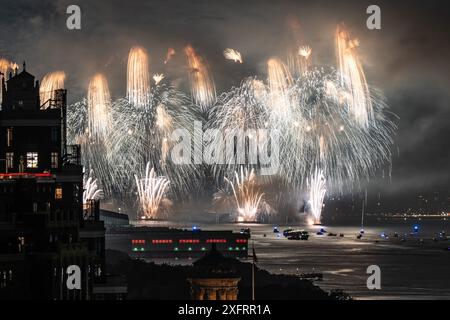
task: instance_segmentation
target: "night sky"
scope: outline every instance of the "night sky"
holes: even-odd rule
[[[298,1],[238,0],[216,1],[212,0],[184,1],[175,0],[47,1],[2,0],[0,8],[0,56],[13,60],[20,64],[26,59],[28,70],[39,78],[50,71],[63,70],[67,73],[66,87],[71,102],[81,99],[85,93],[89,77],[100,71],[108,77],[113,97],[124,96],[127,53],[132,45],[142,45],[149,51],[151,58],[151,73],[166,73],[173,79],[184,79],[186,73],[181,48],[189,43],[208,59],[219,92],[238,84],[246,76],[254,74],[265,79],[265,61],[272,56],[284,57],[288,40],[287,24],[294,19],[299,21],[305,42],[313,48],[314,62],[321,64],[334,64],[334,31],[337,24],[344,21],[352,35],[360,40],[360,51],[367,78],[371,85],[382,90],[386,96],[392,112],[398,116],[391,181],[380,174],[371,180],[371,187],[390,195],[449,189],[450,175],[450,91],[450,33],[450,5],[448,1]],[[66,28],[66,7],[71,4],[78,4],[82,11],[82,30],[71,31]],[[370,3],[381,6],[382,30],[368,30],[365,23],[367,16],[365,10]],[[243,54],[244,65],[235,64],[223,58],[222,52],[226,47],[235,48]],[[177,53],[167,68],[163,62],[168,47],[174,47]]]

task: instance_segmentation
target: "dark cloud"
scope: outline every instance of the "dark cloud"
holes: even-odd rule
[[[202,0],[189,1],[167,0],[108,1],[66,0],[49,1],[3,0],[0,10],[0,55],[9,57],[20,63],[25,58],[31,71],[39,77],[52,70],[66,70],[71,100],[79,99],[85,92],[89,77],[96,72],[106,73],[114,96],[123,95],[127,52],[132,45],[139,44],[147,48],[151,55],[152,72],[171,72],[175,76],[184,77],[183,58],[178,54],[169,70],[164,70],[163,60],[168,47],[175,47],[178,53],[185,44],[191,43],[208,59],[219,89],[224,90],[239,82],[243,76],[256,73],[264,77],[264,62],[269,56],[285,54],[287,18],[293,17],[299,20],[304,39],[314,48],[316,63],[334,64],[333,47],[333,34],[336,23],[344,21],[354,36],[360,39],[362,57],[370,83],[383,90],[393,111],[399,116],[395,155],[393,161],[391,182],[374,178],[373,183],[393,192],[408,189],[432,188],[437,185],[448,187],[450,167],[450,153],[448,145],[450,111],[448,90],[450,83],[449,42],[449,5],[444,1],[376,1],[382,11],[382,30],[370,31],[365,26],[365,9],[373,1],[308,1],[230,0],[224,1]],[[77,3],[82,9],[82,31],[70,31],[65,28],[66,6]],[[220,53],[226,47],[238,48],[243,54],[246,64],[239,66],[225,61]]]

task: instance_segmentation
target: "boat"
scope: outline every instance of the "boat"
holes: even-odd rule
[[[295,230],[288,233],[287,238],[289,240],[307,240],[309,239],[309,235],[308,231],[302,230]]]

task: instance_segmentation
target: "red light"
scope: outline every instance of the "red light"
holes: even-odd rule
[[[236,239],[236,243],[247,243],[247,239]]]
[[[208,239],[207,238],[206,243],[225,243],[228,241],[225,239]]]
[[[52,177],[52,174],[50,173],[31,173],[21,172],[19,173],[0,173],[0,178],[5,178],[22,177]]]
[[[181,239],[180,238],[179,243],[198,243],[201,241],[198,239]]]
[[[153,239],[152,242],[152,244],[166,244],[173,243],[173,240],[169,239]]]

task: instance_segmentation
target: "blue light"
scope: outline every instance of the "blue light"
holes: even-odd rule
[[[419,233],[420,227],[420,226],[416,224],[417,225],[413,225],[413,232],[417,233],[418,231]]]

